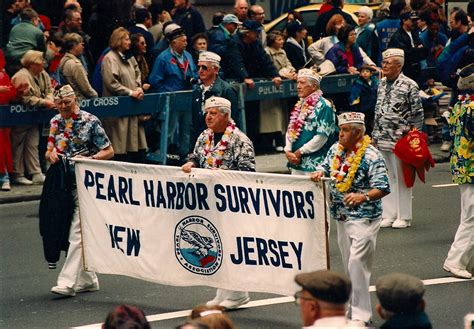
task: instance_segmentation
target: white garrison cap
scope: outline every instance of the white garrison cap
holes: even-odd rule
[[[391,57],[400,57],[404,58],[404,50],[397,48],[390,48],[388,49],[382,53],[383,60]]]
[[[218,107],[222,113],[230,113],[231,111],[231,102],[225,98],[213,96],[213,97],[208,98],[205,102],[204,108],[206,110],[210,108]]]
[[[55,99],[62,99],[62,98],[75,96],[75,93],[72,87],[68,84],[54,91],[53,95]]]
[[[217,54],[213,52],[208,51],[204,51],[200,53],[199,52],[199,57],[198,61],[202,61],[215,63],[216,64],[220,64],[221,57]]]
[[[351,123],[356,123],[365,124],[364,120],[366,116],[362,113],[358,112],[345,112],[339,115],[338,116],[338,124],[341,125]]]
[[[304,77],[315,81],[319,84],[322,78],[316,71],[311,69],[305,68],[298,70],[298,78]]]

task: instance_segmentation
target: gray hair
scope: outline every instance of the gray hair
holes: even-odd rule
[[[404,63],[404,57],[398,56],[394,56],[394,58],[397,62],[398,63],[403,67]]]
[[[358,130],[360,130],[363,136],[365,135],[366,129],[365,124],[359,123],[349,123],[350,126],[353,131]]]

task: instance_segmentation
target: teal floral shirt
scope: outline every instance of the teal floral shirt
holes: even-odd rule
[[[473,119],[474,99],[474,95],[465,95],[456,103],[451,114],[449,119],[450,133],[453,138],[453,146],[451,149],[451,160],[450,158],[452,176],[453,182],[459,184],[474,184],[474,158],[473,149],[474,145],[473,141],[474,129]]]
[[[389,193],[390,191],[388,176],[385,162],[380,152],[370,144],[366,150],[355,176],[352,186],[347,193],[365,193],[374,188]],[[333,183],[330,183],[330,212],[333,219],[341,221],[366,219],[373,220],[380,219],[382,214],[382,207],[381,200],[366,202],[354,207],[348,207],[343,203],[344,193],[339,192]],[[325,172],[325,176],[329,177],[332,163],[338,149],[339,143],[335,143],[330,149],[323,162],[317,167],[317,171]],[[342,154],[342,161],[345,161],[345,154]]]
[[[288,167],[298,170],[309,172],[315,171],[317,166],[323,161],[330,147],[335,141],[335,132],[336,130],[335,115],[334,111],[328,100],[320,97],[318,102],[315,105],[314,111],[306,117],[300,134],[296,140],[289,145],[288,144],[288,135],[287,138],[287,145],[284,149],[291,148],[291,152],[295,152],[313,139],[316,135],[321,135],[327,138],[327,140],[321,148],[313,152],[302,154],[300,165],[295,165],[288,163]],[[307,100],[303,100],[304,103]]]

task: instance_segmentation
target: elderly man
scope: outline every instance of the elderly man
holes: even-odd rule
[[[265,12],[263,7],[259,5],[251,5],[249,9],[247,14],[250,20],[256,21],[258,23],[263,26],[265,18]],[[259,36],[260,41],[265,47],[266,43],[266,33],[263,27],[260,31]]]
[[[339,142],[332,146],[324,160],[311,175],[311,180],[318,181],[325,176],[331,177],[335,183],[330,185],[330,209],[331,217],[337,221],[338,243],[341,253],[345,271],[350,277],[353,287],[353,291],[349,310],[350,318],[355,322],[368,323],[372,315],[369,288],[371,270],[375,249],[377,235],[379,230],[382,211],[380,199],[387,195],[390,191],[385,163],[381,154],[371,143],[370,137],[365,135],[364,114],[356,112],[347,112],[338,116],[339,126]]]
[[[249,138],[236,127],[231,117],[231,102],[225,98],[219,97],[211,97],[205,101],[206,123],[208,129],[204,130],[197,139],[193,153],[189,154],[187,163],[182,166],[182,170],[190,174],[192,167],[214,169],[246,171],[255,171],[255,157],[253,145]],[[248,293],[239,291],[232,291],[221,289],[217,289],[217,293],[214,299],[207,303],[208,307],[218,305],[228,309],[236,308],[246,303],[250,300]]]
[[[297,92],[300,99],[295,106],[290,116],[290,122],[286,134],[286,144],[284,149],[288,160],[288,166],[293,174],[308,175],[315,170],[318,165],[323,161],[330,147],[334,141],[334,135],[336,127],[334,112],[329,101],[323,98],[320,88],[321,77],[314,71],[310,69],[302,69],[298,71],[297,86]]]
[[[376,293],[380,303],[376,305],[376,310],[380,317],[386,321],[380,328],[383,329],[409,329],[413,328],[422,329],[431,329],[432,326],[428,317],[424,310],[426,305],[423,297],[425,290],[423,282],[419,279],[410,275],[399,273],[392,273],[383,276],[378,279],[376,283]]]
[[[349,279],[346,275],[334,272],[323,270],[313,272],[298,274],[295,278],[296,283],[303,289],[295,294],[295,302],[299,305],[304,328],[348,328],[349,322],[345,314],[347,305],[351,292],[351,283]]]
[[[249,7],[248,2],[245,0],[236,0],[235,2],[234,9],[234,13],[242,23],[243,22],[249,17],[247,15]]]
[[[71,157],[77,155],[98,160],[112,159],[114,152],[111,143],[97,117],[89,113],[80,110],[77,104],[74,91],[70,85],[66,85],[55,91],[54,100],[59,114],[52,118],[47,149],[45,157],[53,165],[59,161],[60,157]],[[82,246],[77,192],[74,188],[72,195],[74,206],[74,211],[69,232],[69,246],[66,260],[58,277],[57,285],[51,288],[51,292],[62,295],[73,296],[78,292],[93,291],[99,290],[99,284],[95,272],[83,271]]]
[[[404,228],[411,226],[412,214],[412,189],[406,186],[403,179],[402,163],[392,151],[397,141],[412,128],[416,128],[421,131],[424,116],[417,83],[401,73],[404,63],[404,52],[400,49],[392,48],[386,50],[383,54],[382,68],[383,76],[379,85],[375,113],[375,124],[373,132],[373,143],[381,152],[387,165],[392,193],[382,201],[383,210],[381,227]]]
[[[233,35],[241,23],[235,15],[231,14],[226,14],[223,18],[222,22],[216,27],[211,28],[208,32],[209,44],[208,50],[214,52],[220,56],[223,56],[225,53],[228,45],[231,40]]]
[[[194,143],[199,135],[205,128],[205,112],[204,105],[206,100],[212,96],[223,97],[231,102],[232,117],[238,127],[240,127],[240,123],[238,115],[238,96],[237,92],[230,84],[219,77],[220,63],[221,57],[215,53],[206,51],[199,54],[198,67],[198,73],[201,84],[197,85],[193,92],[192,119],[192,125],[191,142]]]

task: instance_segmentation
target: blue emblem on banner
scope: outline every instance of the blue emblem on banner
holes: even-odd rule
[[[221,267],[223,255],[222,243],[218,232],[216,228],[210,221],[203,217],[199,216],[190,216],[181,220],[176,226],[174,236],[175,250],[175,254],[179,262],[184,268],[193,273],[204,275],[212,275]]]

